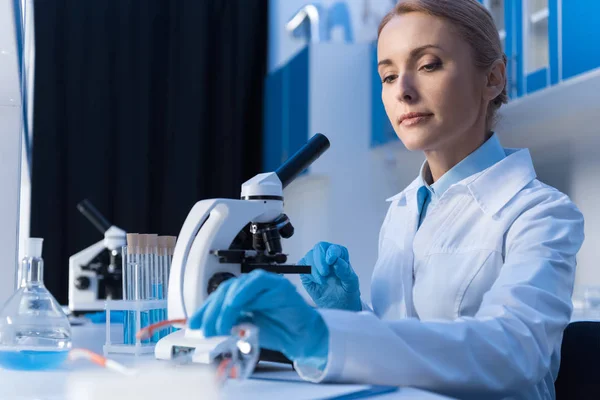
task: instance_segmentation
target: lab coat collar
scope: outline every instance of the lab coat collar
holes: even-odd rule
[[[507,157],[479,173],[473,175],[456,184],[466,186],[476,202],[485,213],[492,216],[496,214],[524,187],[537,177],[534,169],[529,149],[504,149]],[[401,192],[385,200],[389,202],[398,200],[402,201],[410,194],[424,185],[420,174],[408,187]]]
[[[423,180],[422,180],[421,176],[419,176],[407,187],[404,190],[397,194],[385,200],[389,202],[390,202],[404,199],[408,193],[412,192],[418,189],[422,186],[424,186]]]
[[[507,157],[486,170],[462,181],[468,188],[471,194],[482,210],[487,214],[493,216],[497,214],[516,194],[537,177],[530,154],[529,149],[505,149]]]

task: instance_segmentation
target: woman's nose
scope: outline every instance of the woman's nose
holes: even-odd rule
[[[411,79],[409,75],[402,75],[397,78],[397,94],[396,96],[397,100],[409,104],[414,104],[418,99],[418,94]]]

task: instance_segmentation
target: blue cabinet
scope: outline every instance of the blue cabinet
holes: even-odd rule
[[[372,45],[371,54],[371,112],[371,127],[372,131],[371,140],[371,147],[376,147],[398,139],[386,113],[381,97],[382,83],[377,68],[377,45],[374,41]]]
[[[535,92],[557,84],[564,80],[600,67],[600,53],[597,49],[597,44],[600,39],[600,25],[597,20],[600,13],[600,2],[596,0],[580,0],[576,1],[556,0],[485,0],[484,4],[489,7],[493,4],[502,3],[505,9],[505,51],[509,60],[507,72],[509,79],[509,94],[512,99]]]
[[[282,67],[274,71],[268,75],[265,82],[264,106],[263,155],[263,172],[273,171],[305,144],[308,136],[309,112],[309,50],[307,46]]]
[[[600,41],[600,1],[596,0],[558,0],[562,5],[562,79],[567,79],[596,68],[600,67],[600,50],[597,45]]]

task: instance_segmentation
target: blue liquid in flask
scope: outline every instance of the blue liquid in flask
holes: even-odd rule
[[[28,371],[41,370],[46,370],[59,368],[67,358],[69,352],[65,350],[60,351],[54,350],[43,351],[39,350],[0,350],[0,366],[7,369]]]

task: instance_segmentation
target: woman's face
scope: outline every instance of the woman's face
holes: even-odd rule
[[[442,19],[416,12],[393,17],[383,28],[378,41],[378,70],[382,83],[382,98],[386,112],[399,138],[409,150],[434,151],[443,151],[466,141],[482,140],[485,133],[485,114],[488,102],[484,100],[484,89],[486,85],[486,74],[475,67],[470,45],[457,34],[450,23]]]

